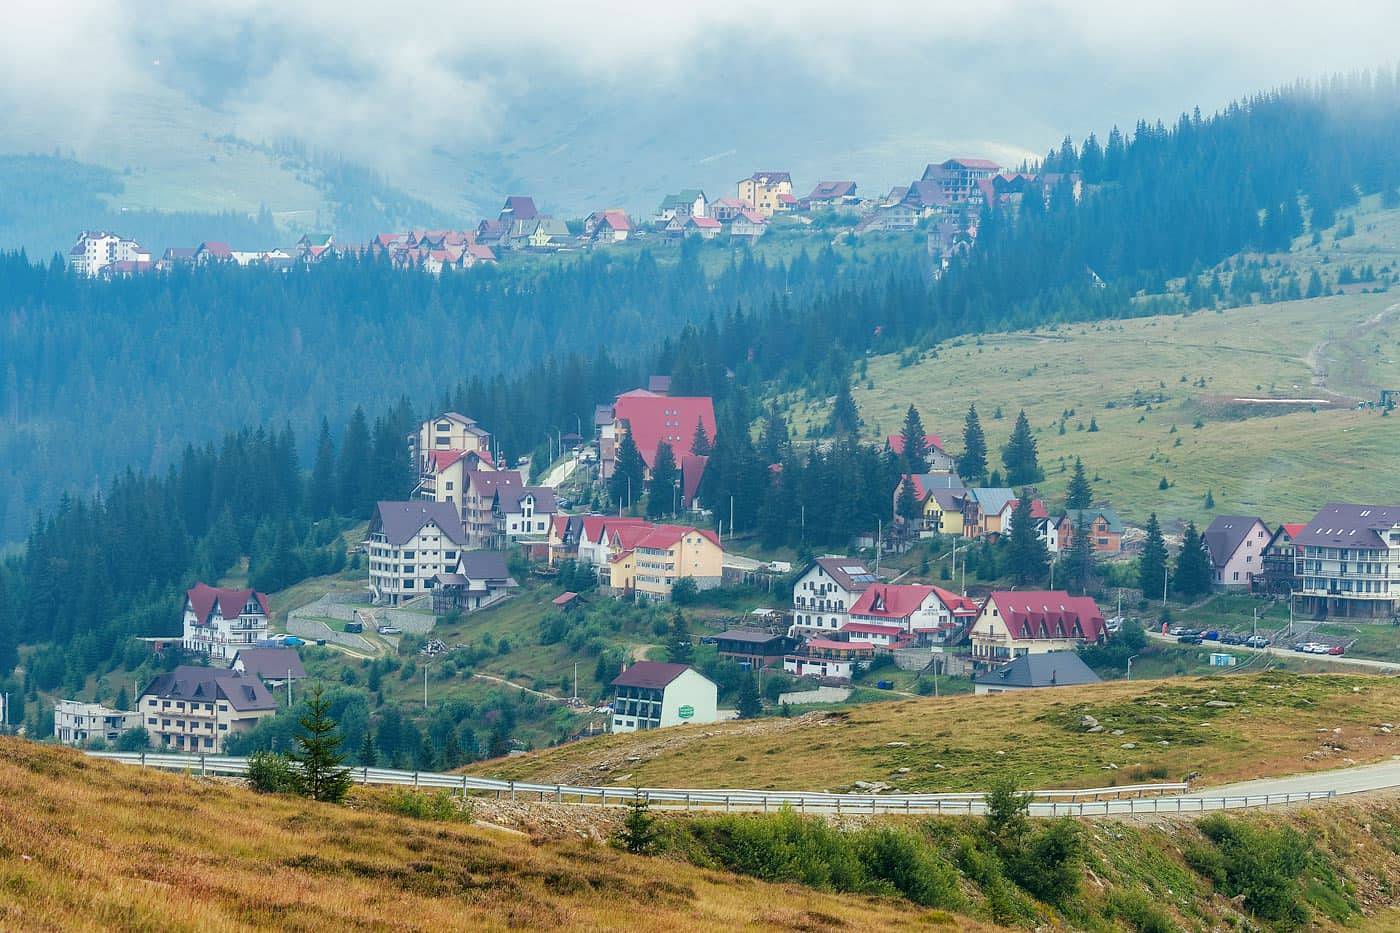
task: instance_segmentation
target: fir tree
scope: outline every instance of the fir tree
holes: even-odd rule
[[[1213,510],[1216,504],[1213,495],[1213,491],[1208,490],[1205,498],[1204,507],[1208,510]]]
[[[649,801],[643,793],[634,788],[634,795],[628,803],[628,811],[619,835],[619,840],[626,851],[633,854],[646,854],[653,848],[657,833],[655,818],[649,811]]]
[[[1084,466],[1080,457],[1076,457],[1074,469],[1067,490],[1066,509],[1085,509],[1091,507],[1093,498],[1092,488],[1086,474]]]
[[[974,404],[969,406],[963,429],[963,452],[958,461],[958,473],[966,481],[970,483],[976,482],[987,474],[987,451],[985,438],[976,409]]]
[[[929,468],[925,445],[925,430],[920,416],[916,408],[911,404],[907,410],[901,435],[903,447],[901,456],[904,473],[917,475],[927,473]]]
[[[647,484],[646,518],[656,518],[672,513],[678,498],[677,486],[679,477],[671,444],[662,440],[658,445],[654,459],[651,478]]]
[[[1095,555],[1087,511],[1080,510],[1075,518],[1073,534],[1067,562],[1068,588],[1082,595],[1088,592],[1093,582]]]
[[[922,509],[914,490],[915,483],[913,477],[907,474],[902,478],[899,493],[896,500],[896,516],[914,525],[921,516]]]
[[[330,701],[325,697],[322,687],[315,687],[306,702],[306,712],[298,719],[302,731],[296,738],[298,749],[290,756],[299,766],[299,776],[302,792],[316,801],[338,803],[344,800],[352,784],[352,778],[348,770],[342,767],[344,756],[339,750],[341,739],[337,732],[337,723],[329,717]]]
[[[694,647],[687,622],[681,610],[676,610],[673,614],[669,635],[669,643],[667,647],[668,659],[669,663],[691,665],[694,659]]]
[[[751,672],[747,672],[740,683],[737,705],[738,714],[740,719],[749,719],[758,717],[762,711],[762,703],[755,675]]]
[[[336,472],[336,511],[343,516],[362,518],[367,516],[371,507],[371,438],[368,424],[363,408],[356,407],[342,444]]]
[[[367,767],[375,767],[377,763],[377,757],[372,730],[367,727],[358,754],[360,765]]]
[[[829,435],[839,438],[852,438],[860,431],[861,423],[858,409],[852,395],[849,381],[844,381],[834,401],[827,426]]]
[[[1039,467],[1036,441],[1031,431],[1025,412],[1021,410],[1016,419],[1010,439],[1002,451],[1002,458],[1006,471],[1005,482],[1011,486],[1021,486],[1038,482],[1044,477]]]
[[[702,418],[697,420],[691,446],[692,453],[698,456],[708,456],[713,450],[711,439],[706,432]]]
[[[1167,565],[1167,551],[1155,511],[1149,517],[1146,528],[1146,536],[1142,553],[1139,562],[1139,585],[1144,597],[1149,599],[1161,594],[1164,585]]]
[[[627,432],[619,445],[613,473],[609,480],[609,494],[618,508],[620,514],[626,509],[633,507],[644,491],[645,464],[630,432]]]
[[[1177,557],[1175,571],[1172,577],[1172,589],[1185,598],[1190,599],[1210,591],[1212,574],[1210,560],[1194,523],[1189,523],[1183,535],[1182,547]]]
[[[1045,576],[1048,566],[1048,554],[1046,544],[1037,536],[1036,521],[1032,514],[1032,498],[1030,489],[1023,489],[1012,514],[1012,523],[1007,551],[1008,568],[1019,586],[1037,582]]]

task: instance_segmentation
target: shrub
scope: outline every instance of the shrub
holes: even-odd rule
[[[1158,907],[1143,892],[1118,890],[1110,893],[1107,899],[1106,912],[1108,917],[1121,919],[1132,925],[1140,933],[1174,933],[1178,928],[1169,915]]]
[[[290,759],[285,755],[267,751],[256,751],[249,757],[247,779],[251,788],[260,793],[300,794],[301,790],[300,775]]]
[[[926,906],[948,907],[959,903],[957,871],[906,832],[887,827],[879,827],[858,835],[860,861],[871,876],[888,884],[911,901]]]
[[[1232,897],[1243,895],[1245,908],[1264,919],[1294,923],[1306,922],[1307,912],[1298,897],[1298,879],[1312,858],[1312,847],[1304,837],[1291,827],[1267,828],[1217,814],[1199,821],[1198,827],[1213,846],[1200,845],[1189,847],[1185,853],[1188,864]]]
[[[1084,846],[1078,825],[1069,819],[1059,819],[1051,822],[1028,839],[1020,851],[1010,858],[1011,875],[1018,885],[1041,900],[1059,906],[1065,906],[1078,891]]]
[[[474,818],[470,800],[460,804],[449,791],[427,792],[395,787],[389,794],[386,801],[388,809],[397,814],[411,818],[441,822],[472,822]]]

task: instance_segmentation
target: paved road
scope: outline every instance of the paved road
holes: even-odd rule
[[[558,461],[549,468],[539,482],[540,485],[556,488],[564,482],[574,471],[579,463],[571,455]]]
[[[1333,791],[1339,795],[1389,789],[1400,787],[1400,757],[1384,762],[1275,778],[1267,778],[1208,788],[1193,791],[1193,795],[1251,795],[1296,793],[1310,791]]]
[[[1298,653],[1286,648],[1273,647],[1260,649],[1239,645],[1221,645],[1217,642],[1208,642],[1196,647],[1209,648],[1225,653],[1262,654],[1271,655],[1281,658],[1290,658],[1354,668],[1364,668],[1386,673],[1400,673],[1400,663],[1356,657],[1307,654]],[[1176,636],[1163,635],[1159,632],[1150,631],[1146,633],[1150,639],[1164,643],[1178,644]]]

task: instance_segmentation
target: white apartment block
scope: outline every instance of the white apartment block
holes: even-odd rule
[[[70,250],[68,260],[70,268],[77,273],[90,277],[97,277],[105,267],[117,262],[150,262],[150,253],[133,240],[123,238],[113,233],[102,231],[84,231]]]
[[[124,732],[139,727],[141,723],[140,713],[112,709],[96,703],[86,703],[74,700],[60,700],[54,706],[54,738],[65,745],[83,745],[98,738],[110,745]]]
[[[466,540],[459,511],[454,503],[416,500],[401,502],[379,502],[371,522],[365,547],[369,557],[370,585],[372,594],[377,602],[395,605],[432,592],[436,576],[455,571],[460,551],[466,546]]]
[[[230,661],[240,648],[250,647],[268,636],[269,626],[266,596],[251,589],[231,589],[211,587],[202,582],[188,591],[184,612],[182,646],[187,652],[204,654],[215,660]]]
[[[1334,504],[1325,506],[1294,540],[1294,553],[1299,584],[1295,594],[1303,598],[1306,609],[1316,617],[1338,617],[1390,618],[1400,613],[1400,506]]]
[[[142,693],[137,704],[140,719],[154,743],[165,749],[198,754],[220,754],[228,737],[252,729],[260,719],[276,714],[276,700],[258,677],[227,669],[189,666],[179,666],[175,670],[158,675]]]

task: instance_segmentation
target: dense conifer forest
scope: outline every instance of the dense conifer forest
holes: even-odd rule
[[[404,492],[402,439],[409,426],[438,404],[466,411],[493,431],[511,456],[543,446],[548,433],[588,427],[593,406],[652,372],[672,373],[674,393],[712,393],[720,405],[720,426],[703,496],[711,504],[735,499],[735,527],[761,530],[768,540],[835,545],[889,511],[900,464],[854,439],[859,417],[848,397],[852,367],[865,352],[902,350],[961,333],[1157,312],[1186,300],[1135,301],[1168,281],[1247,249],[1279,248],[1367,192],[1395,193],[1400,147],[1400,90],[1389,72],[1260,95],[1209,119],[1196,115],[1065,145],[1046,157],[1048,170],[1083,172],[1086,187],[1077,201],[1068,184],[1053,185],[1045,201],[1028,196],[1019,214],[986,214],[976,248],[934,280],[911,261],[845,277],[830,250],[777,266],[744,258],[707,277],[692,245],[674,265],[601,256],[524,277],[491,272],[432,280],[371,262],[331,262],[294,275],[220,268],[94,284],[14,255],[1,260],[0,478],[5,482],[4,529],[29,531],[25,552],[0,570],[0,672],[13,667],[16,642],[44,644],[28,673],[42,687],[63,683],[118,659],[128,634],[167,630],[177,615],[180,588],[250,553],[255,584],[283,583],[344,559],[332,541],[340,520],[364,516],[375,498]],[[830,444],[818,451],[792,441],[762,400],[775,389],[834,399]],[[334,479],[335,498],[312,501],[302,493],[306,473]],[[28,524],[32,504],[57,501],[59,490],[75,491],[37,525]],[[403,398],[401,402],[352,415],[358,401]],[[127,468],[111,486],[96,479]]]

